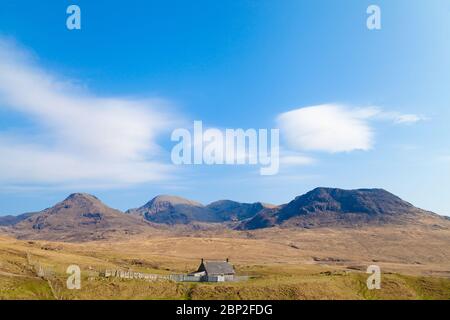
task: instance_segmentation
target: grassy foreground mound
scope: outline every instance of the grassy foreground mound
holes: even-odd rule
[[[249,281],[231,283],[178,283],[165,280],[148,282],[149,281],[101,277],[98,273],[106,269],[127,270],[156,274],[184,273],[194,270],[198,263],[197,259],[180,256],[164,255],[156,251],[137,254],[139,250],[143,251],[147,244],[142,244],[142,248],[124,243],[115,245],[98,243],[74,244],[18,240],[0,237],[0,299],[450,299],[450,279],[446,276],[409,274],[395,270],[391,272],[382,272],[381,290],[368,290],[366,284],[367,275],[363,266],[350,266],[329,261],[325,264],[292,261],[268,262],[259,250],[256,259],[262,263],[254,262],[251,253],[246,254],[247,259],[236,259],[235,266],[239,274],[251,276]],[[68,290],[66,286],[67,277],[66,268],[73,264],[79,265],[82,271],[81,290]],[[182,239],[182,241],[205,241],[214,246],[223,244],[236,246],[240,243],[253,240],[213,239]],[[174,242],[178,239],[157,239],[159,248],[161,241]],[[138,251],[124,250],[123,246],[132,246]],[[255,241],[254,248],[259,245]]]

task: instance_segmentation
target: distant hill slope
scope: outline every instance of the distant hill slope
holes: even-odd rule
[[[16,224],[34,214],[35,213],[25,213],[16,216],[12,215],[2,216],[0,216],[0,226],[11,226]]]
[[[222,200],[214,202],[206,206],[200,203],[190,200],[175,196],[163,195],[159,195],[141,207],[136,209],[130,209],[125,213],[142,216],[148,221],[156,223],[172,224],[188,224],[194,222],[217,222],[240,221],[252,217],[260,211],[266,208],[273,208],[273,205],[258,203],[244,203],[228,200]]]
[[[52,207],[39,212],[27,214],[28,216],[15,224],[12,228],[14,234],[20,238],[31,238],[35,239],[79,241],[102,239],[115,234],[135,234],[141,232],[146,227],[146,223],[107,206],[94,196],[88,194],[76,193],[71,195],[63,201]]]
[[[82,193],[75,193],[53,207],[37,212],[0,218],[0,230],[21,239],[38,239],[64,241],[83,241],[122,238],[137,234],[190,235],[199,230],[207,230],[211,236],[230,229],[243,230],[252,230],[279,226],[295,228],[342,227],[358,228],[363,226],[416,225],[430,226],[434,229],[450,229],[450,219],[418,208],[383,189],[369,189],[347,190],[328,188],[317,188],[283,205],[277,206],[260,203],[241,203],[229,200],[220,200],[205,206],[200,203],[179,197],[163,195],[157,196],[140,208],[128,210],[126,214],[107,206],[94,196]]]
[[[419,223],[425,219],[437,219],[443,221],[443,218],[433,213],[420,209],[392,194],[382,189],[369,189],[347,190],[332,188],[317,188],[278,208],[266,209],[240,224],[237,228],[243,230],[248,230],[271,227],[279,225],[284,226],[309,228],[314,227],[325,227],[344,226],[355,227],[368,224],[390,224]]]
[[[131,209],[125,212],[132,215],[138,215],[144,217],[144,219],[155,223],[174,224],[186,224],[197,221],[198,222],[220,222],[220,219],[213,212],[203,205],[197,202],[175,196],[163,195],[159,195],[141,207],[135,209]]]
[[[223,221],[238,221],[247,219],[252,217],[262,210],[269,208],[275,208],[276,206],[259,202],[253,203],[242,203],[230,200],[220,200],[207,205],[207,208],[211,210],[215,213],[217,217]]]

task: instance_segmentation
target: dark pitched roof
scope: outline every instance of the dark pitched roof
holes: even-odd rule
[[[200,266],[198,271],[206,271],[207,274],[210,275],[231,274],[234,274],[235,272],[233,267],[229,262],[223,261],[204,261],[201,266]]]

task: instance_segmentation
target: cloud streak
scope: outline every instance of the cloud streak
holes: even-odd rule
[[[157,142],[158,136],[174,125],[175,115],[160,110],[166,110],[167,104],[161,100],[145,100],[111,97],[99,97],[90,93],[75,85],[69,80],[53,74],[36,65],[25,50],[10,42],[0,38],[0,108],[7,108],[29,119],[37,125],[39,135],[32,136],[28,133],[15,134],[0,132],[0,182],[12,184],[19,183],[40,183],[63,184],[77,183],[98,184],[127,184],[140,183],[164,179],[171,169],[157,160],[162,151]]]
[[[371,121],[377,120],[382,121],[388,121],[398,124],[413,124],[426,118],[413,114],[403,114],[396,112],[385,112],[381,108],[375,107],[352,108],[348,106],[335,104],[323,104],[325,105],[310,106],[297,109],[280,114],[277,118],[277,123],[287,144],[290,149],[298,151],[318,151],[331,153],[348,152],[358,150],[366,151],[372,149],[374,144],[374,131],[371,125]]]
[[[363,112],[354,112],[338,105],[322,105],[318,106],[306,107],[284,113],[278,116],[277,121],[282,134],[286,140],[288,146],[294,150],[319,151],[331,152],[332,153],[359,150],[368,150],[372,147],[373,139],[373,132],[364,119],[368,116]]]

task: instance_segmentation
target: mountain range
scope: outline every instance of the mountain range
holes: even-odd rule
[[[119,235],[125,236],[143,233],[178,225],[193,226],[200,224],[222,225],[226,228],[238,230],[252,230],[272,227],[293,228],[348,227],[354,228],[369,225],[389,225],[426,224],[448,228],[448,219],[431,212],[420,209],[392,194],[382,189],[367,189],[347,190],[332,188],[317,188],[307,193],[297,197],[287,204],[276,206],[260,202],[252,203],[244,203],[228,200],[222,200],[206,205],[176,196],[160,195],[138,208],[127,210],[125,213],[107,206],[94,196],[83,193],[75,193],[53,207],[37,212],[27,213],[17,216],[0,217],[0,225],[5,232],[10,233],[19,238],[67,241],[83,241],[103,239]]]
[[[297,197],[287,204],[275,208],[262,210],[250,219],[242,223],[238,228],[247,230],[271,227],[279,225],[309,228],[313,227],[354,226],[369,224],[401,224],[418,222],[425,218],[441,218],[438,215],[418,208],[383,189],[369,189],[347,190],[331,188],[317,188],[307,193]]]
[[[103,239],[117,233],[127,235],[137,234],[143,232],[147,226],[145,222],[132,216],[125,215],[120,211],[109,207],[104,204],[95,196],[83,193],[74,193],[61,202],[50,208],[37,212],[20,215],[13,219],[9,217],[0,218],[0,225],[6,226],[19,238],[39,239],[69,241],[79,241]]]
[[[214,202],[206,206],[200,203],[190,200],[175,196],[161,195],[154,198],[143,206],[139,208],[127,210],[126,213],[128,214],[141,216],[146,220],[151,222],[169,224],[188,224],[194,222],[216,222],[239,221],[252,217],[263,209],[277,207],[273,205],[265,204],[259,202],[255,203],[244,203],[228,200],[222,200]]]

